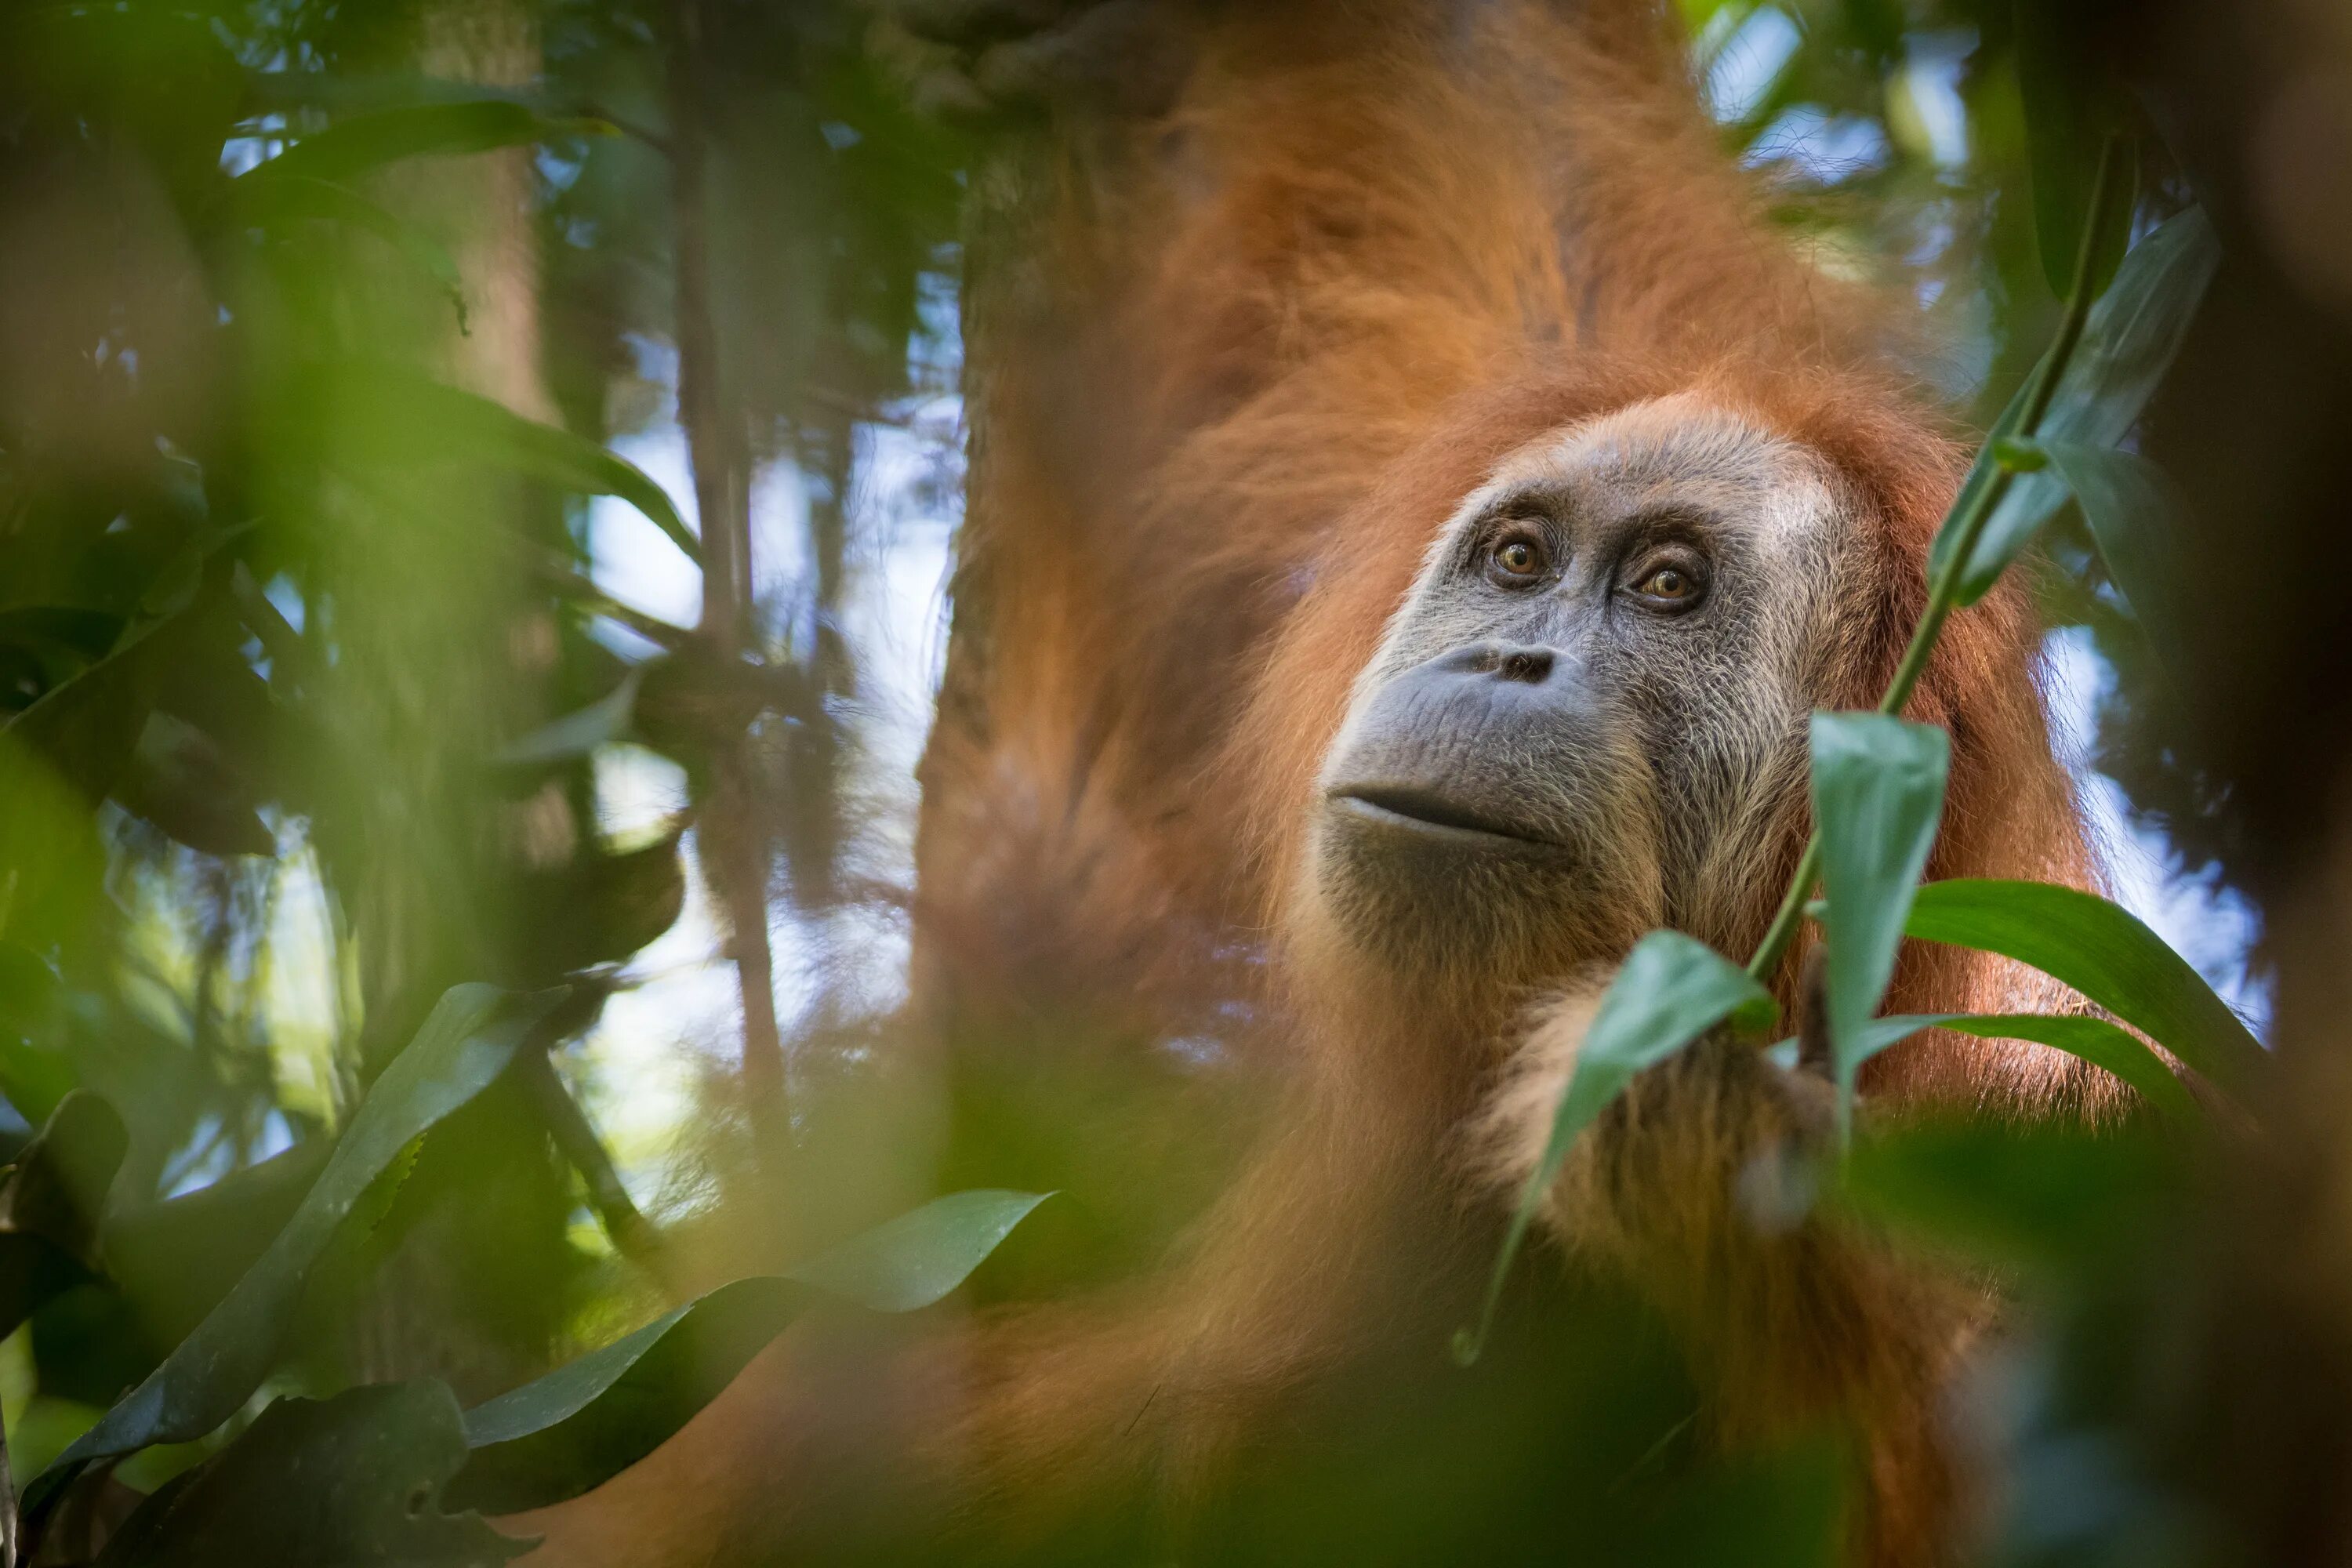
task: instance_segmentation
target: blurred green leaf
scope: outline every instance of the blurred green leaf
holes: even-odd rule
[[[0,645],[29,647],[61,657],[73,669],[84,667],[104,657],[120,637],[123,623],[120,616],[102,611],[78,607],[43,605],[16,606],[0,610]]]
[[[1837,1202],[1864,1218],[1957,1253],[1973,1263],[2036,1268],[2053,1279],[2080,1278],[2088,1264],[2129,1253],[2148,1217],[2176,1200],[2181,1169],[2178,1142],[2128,1129],[2090,1129],[2052,1121],[2027,1124],[1969,1118],[1911,1122],[1860,1140],[1834,1173]]]
[[[2086,226],[2092,223],[2099,164],[2109,139],[2124,129],[2127,104],[2071,43],[2062,16],[2044,0],[2018,0],[2015,17],[2018,71],[2027,125],[2036,236],[2045,276],[2053,293],[2063,299],[2070,291]],[[2127,157],[2120,178],[2111,180],[2105,202],[2109,219],[2100,229],[2110,240],[2092,263],[2088,279],[2094,298],[2109,286],[2128,242],[2130,211],[2136,200],[2136,159]]]
[[[564,975],[596,964],[624,960],[670,929],[683,910],[686,890],[684,865],[677,849],[686,825],[679,823],[660,840],[638,849],[614,854],[593,852],[556,870],[520,878],[518,896],[524,906],[542,912],[527,934],[518,934],[515,970],[502,977],[532,985],[555,983]]]
[[[1815,712],[1810,727],[1814,814],[1822,847],[1822,880],[1827,905],[1822,916],[1827,945],[1826,1009],[1842,1137],[1849,1128],[1856,1072],[1872,1047],[1865,1033],[1893,973],[1906,916],[1933,845],[1944,802],[1951,743],[1943,730],[1877,714]]]
[[[102,1237],[109,1275],[132,1301],[160,1343],[169,1345],[187,1334],[235,1286],[289,1220],[332,1153],[332,1142],[322,1137],[310,1139],[192,1192],[165,1200],[118,1208],[107,1217]]]
[[[614,689],[604,698],[564,715],[506,745],[490,759],[495,765],[535,768],[587,756],[602,745],[628,738],[633,731],[633,714],[646,667],[632,668]]]
[[[446,248],[421,229],[373,200],[333,181],[279,169],[282,159],[259,166],[272,172],[269,178],[240,178],[231,183],[227,218],[238,226],[273,231],[301,223],[324,222],[377,237],[438,286],[450,299],[461,333],[467,330],[467,306],[460,272]]]
[[[745,1279],[720,1287],[614,1342],[467,1413],[466,1430],[475,1452],[449,1494],[463,1506],[505,1513],[582,1494],[649,1453],[701,1408],[822,1291],[887,1313],[913,1310],[935,1302],[961,1284],[1046,1194],[975,1190],[946,1196],[825,1252],[782,1276]]]
[[[183,845],[216,857],[272,855],[277,849],[277,838],[258,814],[253,791],[204,732],[159,710],[151,714],[115,794],[121,804]]]
[[[2075,442],[2055,441],[2040,444],[2077,501],[2112,580],[2124,595],[2140,628],[2164,664],[2178,675],[2189,668],[2181,633],[2186,616],[2180,544],[2189,522],[2187,497],[2156,463],[2131,452]]]
[[[1570,1082],[1562,1094],[1544,1151],[1519,1199],[1495,1264],[1479,1323],[1457,1335],[1453,1352],[1463,1364],[1476,1360],[1491,1325],[1505,1279],[1544,1195],[1555,1181],[1576,1138],[1619,1096],[1638,1072],[1666,1059],[1714,1027],[1737,1016],[1742,1023],[1769,1019],[1773,1006],[1769,994],[1741,968],[1688,935],[1661,929],[1642,937],[1624,960],[1587,1030]]]
[[[34,751],[92,805],[105,798],[130,763],[163,672],[184,640],[182,622],[174,619],[135,629],[117,649],[68,681],[50,690],[0,728],[0,734]],[[5,782],[10,765],[0,758],[0,784]]]
[[[145,1381],[34,1479],[25,1494],[27,1516],[40,1512],[84,1467],[157,1443],[193,1440],[233,1415],[270,1369],[310,1269],[352,1209],[410,1142],[472,1099],[502,1074],[554,996],[516,997],[490,986],[467,984],[446,993],[414,1038],[380,1076],[294,1216],[234,1289]]]
[[[417,157],[463,155],[569,136],[614,134],[614,128],[600,121],[582,118],[554,119],[512,100],[492,99],[401,106],[356,116],[302,137],[292,148],[241,175],[240,181],[271,180],[297,175],[330,182],[347,181],[400,161]]]
[[[38,954],[18,943],[0,942],[0,1092],[20,1115],[36,1123],[46,1120],[77,1085],[72,1065],[63,1053],[52,1048],[63,1021],[63,989],[55,973]]]
[[[274,1402],[224,1451],[158,1489],[110,1539],[95,1568],[247,1568],[254,1564],[398,1564],[404,1568],[490,1568],[524,1553],[533,1543],[502,1535],[475,1514],[444,1512],[438,1502],[444,1487],[465,1461],[466,1447],[457,1402],[445,1384],[424,1381],[357,1387],[326,1401],[289,1398]]]
[[[930,1305],[958,1287],[1048,1194],[982,1189],[950,1194],[851,1238],[790,1269],[787,1276],[878,1312],[907,1312]]]
[[[2132,249],[2091,315],[2035,436],[2040,442],[2113,447],[2129,432],[2173,361],[2219,260],[2218,242],[2202,211],[2193,207],[2173,217]],[[2067,500],[2067,486],[2054,470],[2015,474],[1983,529],[1961,578],[1958,604],[1977,602]],[[1990,481],[1996,467],[1989,453],[1980,453],[1953,514],[1958,516],[1969,491]],[[1948,528],[1937,535],[1930,558],[1930,577],[1940,572],[1954,545]],[[2011,436],[2026,392],[2022,389],[1994,426],[1994,436]]]
[[[342,118],[422,104],[497,102],[530,104],[532,96],[522,89],[506,89],[488,84],[401,70],[362,72],[349,70],[259,69],[247,72],[247,85],[257,103],[285,109],[318,108]]]
[[[0,1338],[7,1335],[48,1298],[93,1276],[98,1267],[97,1235],[110,1185],[128,1149],[128,1135],[121,1118],[100,1096],[76,1089],[60,1101],[33,1142],[23,1151],[0,1191]]]
[[[2052,975],[2161,1045],[2186,1064],[2227,1089],[2241,1090],[2263,1068],[2267,1052],[2193,968],[2135,916],[2104,899],[2074,889],[2030,881],[1955,879],[1927,884],[1919,890],[1906,929],[1915,938],[2001,953]]]
[[[572,493],[614,495],[637,508],[698,565],[699,543],[661,487],[642,470],[613,452],[568,430],[525,418],[493,399],[450,386],[397,363],[360,362],[314,367],[287,388],[287,409],[298,422],[341,416],[317,433],[335,438],[322,449],[396,468],[444,462],[472,462],[499,467]]]

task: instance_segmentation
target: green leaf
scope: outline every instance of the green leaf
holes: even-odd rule
[[[0,728],[0,733],[37,752],[73,789],[93,805],[106,797],[130,763],[165,670],[185,646],[187,626],[182,617],[134,629],[115,651],[44,695]],[[0,756],[0,794],[14,795],[5,783],[17,763]]]
[[[98,1267],[96,1240],[109,1190],[129,1146],[122,1120],[100,1096],[77,1089],[63,1097],[33,1142],[23,1150],[0,1193],[0,1338],[9,1334],[47,1299],[91,1277]]]
[[[476,1514],[446,1512],[438,1503],[443,1489],[467,1458],[462,1422],[455,1396],[437,1380],[356,1387],[328,1400],[279,1399],[220,1454],[159,1488],[111,1536],[95,1568],[246,1568],[251,1564],[403,1564],[414,1568],[490,1568],[524,1553],[534,1543],[501,1534]]]
[[[154,1372],[33,1480],[25,1496],[28,1517],[44,1509],[84,1467],[157,1443],[187,1441],[205,1435],[236,1412],[269,1371],[310,1270],[345,1219],[408,1143],[472,1099],[502,1074],[554,996],[516,997],[488,985],[467,984],[446,992],[407,1047],[386,1066],[291,1220],[228,1295]]]
[[[1051,1194],[982,1189],[949,1194],[852,1238],[788,1270],[786,1275],[876,1311],[898,1313],[929,1306],[958,1287],[1028,1214]]]
[[[562,716],[502,747],[490,760],[494,765],[519,768],[541,767],[586,756],[602,745],[628,738],[633,732],[633,715],[646,667],[642,665],[630,669],[613,691],[594,702]]]
[[[191,725],[159,710],[150,713],[129,764],[113,793],[121,804],[181,844],[218,858],[275,855],[278,839],[259,815],[253,788],[224,757],[210,737]]]
[[[122,617],[102,611],[63,605],[20,605],[0,610],[0,646],[24,647],[49,654],[71,669],[79,669],[102,658],[113,647],[123,627]]]
[[[1846,1053],[1854,1070],[1871,1058],[1923,1030],[1947,1024],[1953,1015],[1888,1015],[1868,1019],[1854,1034]],[[1793,1047],[1800,1043],[1793,1039],[1786,1043]],[[1794,1067],[1793,1057],[1785,1066]]]
[[[2104,215],[2092,214],[2099,165],[2107,140],[2124,127],[2123,103],[2079,49],[2070,48],[2053,8],[2043,0],[2019,0],[2015,12],[2019,82],[2025,113],[2037,240],[2045,274],[2053,292],[2063,299],[2070,293],[2086,226],[2098,215],[2106,217],[2102,232],[2112,237],[2103,254],[2094,258],[2089,279],[2094,298],[2109,285],[2122,257],[2129,234],[2128,216],[2136,196],[2135,170],[2126,168],[2122,178],[2112,180]]]
[[[1836,1202],[1872,1223],[1930,1241],[1976,1263],[2032,1268],[2053,1279],[2081,1279],[2087,1265],[2135,1256],[2152,1217],[2178,1215],[2182,1174],[2180,1142],[2129,1128],[2090,1129],[2047,1121],[2022,1125],[1974,1116],[1912,1121],[1862,1139],[1832,1174]]]
[[[2176,355],[2219,259],[2219,245],[2202,211],[2192,207],[2173,217],[2132,249],[2118,269],[2115,282],[2095,308],[2036,433],[2038,440],[2112,447],[2131,430]],[[2067,486],[2054,470],[2014,474],[1984,527],[1963,574],[1957,602],[1963,606],[1977,602],[2067,500]],[[1980,454],[1961,497],[1992,479],[1996,466],[1989,452]],[[1955,543],[1948,523],[1930,553],[1930,577],[1940,573]],[[1994,437],[2012,436],[2026,392],[2022,389],[1994,426]]]
[[[2011,1015],[1958,1016],[1936,1020],[1941,1026],[1981,1037],[2026,1040],[2053,1047],[2104,1069],[2136,1090],[2159,1110],[2184,1121],[2198,1113],[2196,1100],[2168,1065],[2143,1041],[2107,1019],[2085,1015]]]
[[[151,1203],[121,1205],[108,1214],[101,1239],[109,1277],[138,1307],[142,1322],[151,1326],[159,1343],[170,1344],[187,1334],[226,1297],[289,1222],[332,1153],[331,1141],[315,1137],[189,1193]]]
[[[365,234],[383,242],[420,272],[433,280],[450,299],[461,333],[467,330],[467,306],[458,268],[447,249],[421,229],[365,195],[332,181],[302,174],[283,172],[284,158],[258,166],[272,171],[269,178],[241,177],[230,183],[229,220],[239,226],[269,231],[305,222],[325,222]]]
[[[72,1061],[55,1047],[64,1026],[65,991],[54,972],[38,954],[19,944],[0,940],[0,1095],[29,1121],[45,1121],[79,1084]]]
[[[682,822],[658,841],[638,849],[608,855],[590,848],[579,860],[555,870],[521,876],[517,889],[522,906],[544,912],[516,935],[511,963],[503,978],[526,984],[554,984],[565,975],[597,964],[624,960],[669,930],[684,909],[687,880],[678,850]]]
[[[1545,1149],[1520,1197],[1497,1257],[1477,1326],[1455,1336],[1454,1357],[1465,1365],[1476,1360],[1493,1321],[1504,1283],[1544,1194],[1556,1180],[1575,1139],[1619,1096],[1638,1072],[1669,1058],[1728,1018],[1769,1018],[1773,1006],[1769,994],[1741,968],[1680,931],[1662,930],[1647,933],[1631,951],[1604,996],[1582,1041],[1573,1073],[1559,1104]]]
[[[719,1288],[615,1342],[467,1413],[466,1430],[474,1453],[450,1493],[460,1505],[507,1513],[582,1494],[649,1453],[700,1409],[822,1291],[880,1311],[900,1312],[929,1305],[957,1288],[1045,1194],[976,1190],[944,1197],[777,1276],[740,1279]]]
[[[1872,1019],[1861,1032],[1857,1061],[1864,1060],[1926,1029],[1942,1027],[1984,1038],[2025,1040],[2048,1046],[2099,1067],[2135,1089],[2165,1113],[2183,1120],[2193,1116],[2198,1109],[2194,1099],[2169,1067],[2144,1042],[2106,1019],[2085,1015],[1893,1015]]]
[[[1822,846],[1822,877],[1826,904],[1822,918],[1827,947],[1826,1010],[1842,1140],[1849,1130],[1856,1072],[1874,1047],[1866,1032],[1894,972],[1904,921],[1932,847],[1943,807],[1949,759],[1949,740],[1942,730],[1877,714],[1815,712],[1810,723],[1814,814]]]
[[[2135,916],[2102,898],[2074,889],[2031,881],[1953,879],[1922,887],[1906,924],[1907,934],[1920,939],[2000,953],[2054,977],[2158,1043],[2192,1068],[2235,1092],[2263,1069],[2268,1053],[2193,968]]]
[[[285,153],[240,176],[241,182],[297,176],[343,183],[396,162],[415,157],[463,155],[572,135],[614,133],[614,127],[594,119],[551,119],[520,103],[500,100],[413,104],[355,116],[304,137]]]
[[[2078,503],[2110,575],[2161,661],[2177,675],[2188,669],[2189,656],[2180,638],[2185,595],[2179,547],[2189,524],[2189,506],[2178,485],[2156,464],[2132,452],[2069,441],[2053,441],[2040,444]]]
[[[638,508],[688,557],[699,563],[699,543],[661,487],[639,468],[600,445],[565,429],[525,418],[493,399],[442,384],[404,366],[380,361],[313,368],[288,388],[287,406],[297,420],[330,420],[338,454],[397,468],[444,462],[488,463],[573,493],[614,495]]]

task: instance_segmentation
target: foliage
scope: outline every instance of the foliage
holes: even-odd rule
[[[940,1198],[874,1230],[875,1203],[789,1189],[761,1269],[684,1288],[693,1201],[655,1214],[601,1132],[583,1039],[725,866],[856,933],[852,707],[860,660],[844,596],[859,451],[952,370],[953,223],[971,166],[963,137],[913,110],[868,55],[861,5],[707,5],[698,46],[675,34],[676,7],[612,0],[502,0],[470,31],[465,6],[137,1],[11,7],[0,37],[0,1378],[26,1518],[57,1562],[499,1562],[509,1549],[474,1515],[572,1496],[652,1448],[820,1294],[873,1311],[918,1311],[959,1287],[1039,1200],[991,1188]],[[1721,1027],[1761,1040],[1765,975],[1822,890],[1829,1057],[1851,1147],[1822,1153],[1815,1185],[1839,1212],[2029,1278],[2048,1307],[2047,1365],[2079,1370],[2092,1308],[2126,1288],[2206,1120],[2163,1056],[2233,1091],[2263,1073],[2262,1049],[2194,972],[2129,915],[2087,894],[2029,884],[1917,884],[1941,804],[1942,738],[1902,721],[1905,677],[1879,715],[1819,715],[1812,742],[1820,844],[1748,970],[1671,931],[1644,938],[1601,1008],[1463,1360],[1483,1350],[1533,1203],[1633,1076]],[[1704,68],[1724,94],[1745,49],[1792,37],[1777,67],[1718,104],[1727,142],[1772,174],[1779,217],[1838,257],[1907,256],[1966,360],[1948,379],[2000,414],[1940,543],[1911,679],[1941,626],[2055,528],[2053,603],[2138,638],[2173,660],[2175,498],[2127,442],[2213,268],[2213,238],[2117,94],[2084,79],[2028,7],[1685,0]],[[1640,1561],[1822,1561],[1836,1524],[1835,1443],[1712,1469],[1683,1442],[1674,1385],[1599,1313],[1570,1386],[1588,1390],[1571,1506]],[[735,647],[615,597],[597,555],[619,500],[693,569],[713,542],[634,438],[666,430],[691,281],[704,289],[733,484],[783,472],[802,481],[798,572],[738,589],[755,634]],[[2042,1042],[2111,1071],[2167,1115],[2116,1138],[1874,1125],[1854,1105],[1866,1058],[1926,1026]],[[2003,952],[2066,982],[2108,1016],[1874,1016],[1903,936]],[[682,781],[658,823],[610,827],[600,772],[641,752]],[[2096,1395],[2074,1389],[2011,1440],[2130,1447]],[[787,809],[713,847],[719,782],[744,769]],[[793,1121],[798,1137],[858,1142],[857,1116],[833,1101]],[[102,1543],[85,1526],[122,1481],[148,1494]],[[1927,122],[1935,94],[1954,101],[1969,142],[1956,155]],[[698,213],[676,199],[688,134],[708,175]]]

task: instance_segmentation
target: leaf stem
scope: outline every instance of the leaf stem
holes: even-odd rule
[[[2015,422],[2005,428],[1997,426],[1989,440],[2029,438],[2036,434],[2083,335],[2096,290],[2093,274],[2110,216],[2108,195],[2123,163],[2121,139],[2110,138],[2103,150],[2062,319],[2052,343],[2037,365]],[[1876,711],[1898,717],[1919,681],[1957,599],[1975,547],[2013,478],[2013,469],[1996,462],[1983,483],[1965,486],[1943,528],[1953,534],[1953,545],[1930,585],[1927,605]],[[1796,872],[1768,931],[1747,965],[1750,976],[1763,983],[1777,969],[1792,941],[1820,871],[1821,840],[1817,828],[1810,837]]]

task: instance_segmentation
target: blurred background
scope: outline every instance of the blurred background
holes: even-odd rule
[[[101,1091],[129,1131],[102,1279],[38,1294],[0,1342],[0,1411],[19,1481],[39,1469],[214,1304],[282,1221],[368,1084],[451,984],[576,984],[554,1045],[415,1148],[371,1230],[316,1281],[281,1390],[435,1373],[470,1402],[609,1338],[689,1285],[767,1266],[897,1207],[924,1174],[827,1188],[795,1150],[854,1145],[877,1090],[874,1048],[906,994],[917,764],[943,660],[963,462],[961,237],[967,191],[1024,114],[960,75],[922,19],[857,0],[278,0],[39,4],[0,14],[0,721],[28,715],[0,761],[0,1161],[20,1150],[72,1087]],[[2313,0],[2262,45],[2198,15],[1932,0],[1682,0],[1697,73],[1727,148],[1769,181],[1775,215],[1830,270],[1886,277],[1916,291],[1934,333],[1936,391],[1982,425],[2015,390],[2058,315],[2036,251],[2019,68],[2021,19],[2146,82],[2158,128],[2140,171],[2151,214],[2202,196],[2266,259],[2202,349],[2206,395],[2254,379],[2310,417],[2267,433],[2324,449],[2335,426],[2284,377],[2247,374],[2248,342],[2315,353],[2351,295],[2343,16]],[[2117,890],[2267,1036],[2278,1005],[2264,923],[2286,862],[2229,781],[2312,668],[2214,595],[2212,689],[2166,690],[2073,518],[2042,569],[2056,713]],[[2327,604],[2297,600],[2321,559],[2290,539],[2227,588],[2294,600],[2288,627],[2326,640]],[[2184,478],[2202,503],[2242,494],[2248,438],[2223,443],[2190,394]],[[2111,1483],[2117,1461],[2069,1429],[2067,1495]],[[194,1456],[156,1449],[123,1471],[143,1489]],[[2253,689],[2229,683],[2239,652],[2270,673]],[[2243,565],[2226,526],[2200,547]]]

